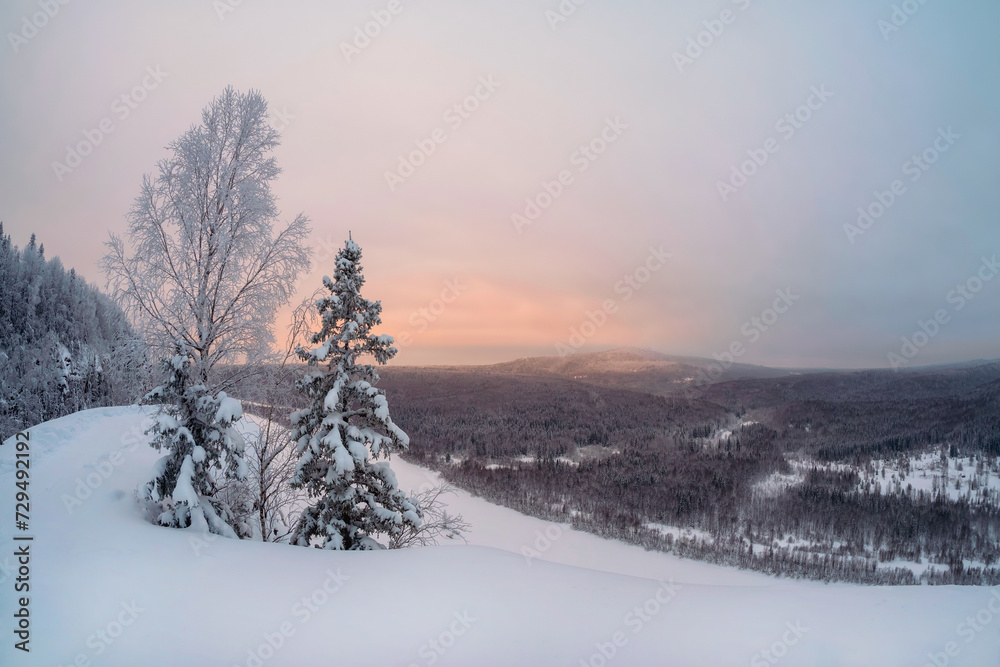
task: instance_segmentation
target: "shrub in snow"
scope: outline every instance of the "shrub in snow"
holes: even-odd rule
[[[246,464],[243,458],[244,444],[242,437],[232,425],[242,417],[241,404],[221,391],[214,397],[203,384],[194,384],[189,376],[194,353],[179,341],[171,358],[162,360],[161,365],[167,381],[146,396],[145,402],[163,405],[153,425],[147,432],[154,434],[150,446],[168,453],[154,464],[154,479],[143,487],[141,497],[147,502],[156,524],[179,528],[192,527],[202,532],[210,532],[230,537],[247,537],[247,527],[234,522],[234,509],[216,497],[221,482],[227,479],[243,479],[246,475]]]
[[[289,361],[297,358],[296,351],[300,342],[311,336],[307,331],[319,328],[314,303],[324,290],[320,287],[314,294],[304,299],[293,311],[280,362],[276,365],[262,365],[255,369],[253,382],[242,381],[237,385],[241,399],[256,416],[249,428],[240,428],[246,442],[244,458],[248,467],[248,476],[243,480],[228,480],[216,496],[237,510],[237,520],[246,523],[254,539],[275,542],[287,542],[297,522],[304,500],[304,492],[290,487],[298,459],[293,431],[282,424],[288,413],[278,406],[286,401],[290,383],[286,367]]]
[[[453,515],[448,512],[443,496],[455,493],[455,488],[446,482],[420,492],[413,497],[421,511],[423,521],[419,526],[405,525],[399,533],[391,538],[389,548],[394,549],[437,545],[444,541],[466,540],[465,535],[472,527],[461,514]]]
[[[250,539],[273,542],[286,542],[292,532],[300,503],[301,492],[292,489],[290,485],[296,466],[295,444],[290,430],[268,417],[263,417],[252,428],[242,430],[246,446],[243,457],[247,464],[248,473],[244,479],[228,479],[214,496],[215,500],[225,503],[233,512],[235,524],[240,524]]]
[[[312,400],[308,408],[291,414],[299,458],[292,486],[306,490],[311,503],[301,516],[291,538],[293,544],[331,549],[362,550],[383,548],[373,537],[382,533],[392,539],[409,526],[420,526],[421,512],[417,502],[399,490],[396,478],[387,461],[377,461],[409,447],[409,437],[392,422],[384,392],[376,387],[379,377],[373,365],[357,363],[359,355],[369,355],[382,365],[396,355],[392,337],[370,333],[380,323],[381,304],[364,299],[359,292],[364,282],[360,262],[362,249],[350,239],[336,256],[334,279],[324,277],[323,284],[330,294],[315,301],[322,327],[310,340],[317,347],[309,351],[299,347],[296,353],[311,367],[325,365],[322,370],[308,372],[296,385]]]

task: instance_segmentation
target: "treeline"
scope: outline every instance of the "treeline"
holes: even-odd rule
[[[780,427],[785,451],[801,451],[826,461],[839,461],[862,465],[873,458],[893,457],[901,453],[917,452],[942,443],[953,443],[964,455],[979,453],[993,456],[1000,455],[1000,400],[998,396],[1000,383],[991,383],[959,396],[909,400],[898,399],[875,401],[816,401],[796,402],[755,411],[756,419]]]
[[[567,455],[582,446],[626,447],[691,446],[692,441],[710,439],[720,431],[737,429],[743,421],[757,421],[775,430],[777,446],[785,453],[800,453],[825,461],[862,465],[874,459],[919,452],[942,443],[953,443],[959,453],[1000,456],[1000,364],[989,364],[923,376],[890,382],[882,372],[851,373],[848,378],[875,378],[861,389],[846,390],[844,374],[811,375],[795,384],[789,378],[732,381],[705,388],[703,399],[666,397],[554,378],[490,374],[461,369],[387,368],[382,385],[394,399],[401,420],[409,425],[418,440],[453,454],[468,451],[478,457]],[[842,399],[829,398],[840,388],[845,392]]]
[[[87,408],[131,403],[137,400],[148,383],[146,349],[118,306],[71,270],[66,271],[58,258],[45,259],[44,246],[37,244],[34,234],[24,250],[13,245],[0,222],[0,440],[33,425]]]
[[[910,402],[967,395],[1000,380],[1000,360],[983,363],[893,371],[887,370],[876,370],[796,374],[779,378],[752,378],[714,383],[699,388],[693,393],[703,399],[731,408],[755,409],[805,401],[856,402],[880,402],[902,400]]]
[[[882,371],[819,374],[767,380],[756,379],[727,382],[703,388],[699,394],[703,400],[716,403],[739,414],[744,412],[778,430],[784,451],[802,452],[826,461],[838,461],[861,465],[872,459],[919,451],[943,443],[953,443],[964,454],[1000,455],[1000,364],[994,362],[976,366],[894,373]]]
[[[478,374],[469,372],[428,369],[390,368],[383,370],[381,385],[394,406],[397,421],[406,427],[412,441],[441,454],[467,454],[484,459],[526,456],[546,459],[571,455],[580,450],[674,449],[686,441],[691,428],[707,426],[711,430],[729,422],[731,417],[724,408],[705,402],[663,397],[625,390],[591,386],[562,379]]]

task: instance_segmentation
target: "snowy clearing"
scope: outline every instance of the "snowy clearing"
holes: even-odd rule
[[[988,456],[971,457],[942,455],[938,449],[913,456],[905,456],[892,459],[877,459],[859,468],[842,463],[826,463],[801,457],[788,460],[793,472],[787,474],[775,472],[754,485],[754,492],[763,496],[776,496],[804,482],[810,469],[833,472],[856,472],[859,480],[854,490],[860,492],[894,494],[923,492],[932,496],[945,495],[949,501],[984,502],[995,506],[1000,504],[1000,458]]]

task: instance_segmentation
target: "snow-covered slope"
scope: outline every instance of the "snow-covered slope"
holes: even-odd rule
[[[468,544],[498,548],[520,554],[528,565],[540,560],[650,579],[672,579],[678,583],[696,583],[716,585],[751,585],[764,586],[774,584],[776,580],[761,574],[726,568],[656,552],[646,551],[639,547],[601,538],[592,534],[571,529],[568,524],[558,524],[533,518],[491,503],[456,489],[455,493],[443,497],[451,514],[460,514],[473,526],[467,537]],[[439,473],[393,458],[392,465],[401,488],[411,491],[421,491],[442,483]]]
[[[14,650],[14,463],[13,440],[0,448],[0,561],[7,569],[0,571],[0,665],[242,666],[415,665],[852,665],[1000,665],[1000,610],[1000,590],[942,587],[876,588],[783,581],[681,560],[558,528],[458,493],[452,507],[476,525],[469,545],[372,553],[333,553],[278,545],[215,539],[146,524],[136,509],[132,493],[158,455],[143,444],[144,414],[135,407],[82,412],[31,429],[31,654]],[[429,473],[398,461],[393,462],[404,485],[418,488]],[[539,550],[536,540],[548,530],[552,546]],[[535,558],[525,558],[524,546],[536,551]]]

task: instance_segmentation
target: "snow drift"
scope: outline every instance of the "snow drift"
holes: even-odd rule
[[[157,457],[143,433],[152,412],[132,407],[85,411],[31,428],[31,493],[30,654],[14,649],[15,580],[18,575],[14,549],[14,443],[9,439],[0,449],[0,583],[3,626],[0,665],[223,665],[227,666],[426,665],[683,665],[990,665],[1000,663],[1000,590],[951,587],[865,587],[780,580],[651,553],[524,516],[459,493],[451,507],[473,523],[472,545],[361,553],[333,552],[239,540],[150,525],[142,518],[134,497]],[[418,486],[434,474],[393,459],[402,487]]]

